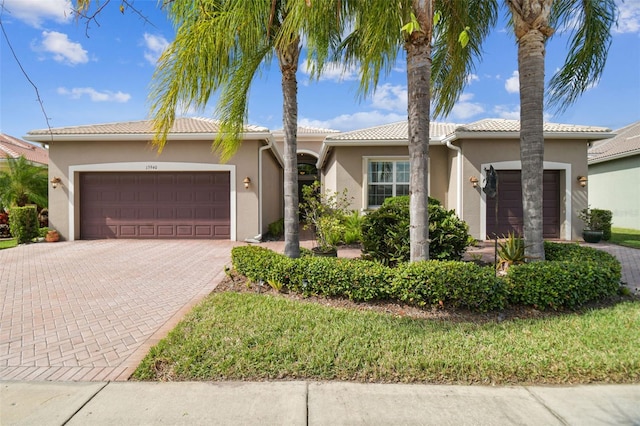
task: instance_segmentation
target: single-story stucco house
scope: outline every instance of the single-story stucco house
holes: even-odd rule
[[[611,210],[613,215],[612,220],[613,226],[640,230],[640,190],[637,185],[640,180],[640,120],[627,126],[615,131],[615,137],[607,140],[594,142],[588,151],[588,183],[589,203],[591,207],[596,208]]]
[[[48,165],[48,150],[3,133],[0,133],[0,170],[8,170],[8,161],[11,159],[17,159],[22,156],[29,162],[34,165],[45,167]]]
[[[67,240],[103,238],[219,238],[237,240],[253,239],[265,233],[269,224],[283,217],[283,132],[248,125],[239,151],[225,164],[210,149],[218,130],[216,122],[208,119],[180,118],[176,122],[161,155],[151,146],[152,134],[149,120],[30,131],[25,139],[50,143],[50,179],[60,179],[60,186],[50,191],[50,222]],[[431,122],[429,180],[431,195],[466,221],[473,236],[481,240],[521,229],[522,215],[520,183],[519,122],[514,120],[488,119],[465,125]],[[340,192],[345,189],[353,201],[351,208],[366,212],[379,206],[386,197],[408,193],[409,172],[406,121],[356,131],[344,132],[300,127],[298,131],[298,151],[300,187],[318,177],[326,190]],[[591,142],[613,136],[607,128],[546,123],[545,130],[544,237],[566,240],[578,239],[583,227],[575,213],[587,205],[587,190],[578,179],[587,175],[587,147]],[[483,190],[487,172],[491,166],[498,172],[498,189],[496,198],[487,197]]]
[[[226,163],[221,162],[218,155],[212,152],[212,142],[216,137],[219,128],[214,120],[195,118],[178,118],[168,137],[168,141],[161,155],[151,144],[153,134],[150,120],[58,128],[30,131],[25,139],[49,144],[49,179],[58,182],[56,188],[49,191],[49,225],[57,230],[65,240],[112,238],[197,238],[243,240],[256,237],[266,231],[268,224],[282,217],[283,182],[282,159],[267,128],[248,126],[242,136],[243,141],[237,153]]]
[[[485,119],[466,125],[432,122],[430,126],[429,173],[429,193],[449,209],[454,209],[469,226],[471,235],[480,240],[506,235],[510,230],[522,234],[522,208],[520,182],[519,120]],[[399,122],[386,125],[328,136],[324,142],[318,163],[324,186],[331,191],[340,191],[346,188],[349,195],[354,197],[353,207],[365,211],[376,208],[387,196],[407,194],[409,179],[408,144],[408,122]],[[611,131],[607,128],[546,123],[544,127],[545,144],[544,167],[544,238],[574,240],[580,237],[583,225],[577,218],[576,212],[587,206],[587,191],[577,179],[587,175],[587,150],[589,142],[611,137]],[[498,189],[496,198],[488,198],[482,188],[491,165],[497,171]]]

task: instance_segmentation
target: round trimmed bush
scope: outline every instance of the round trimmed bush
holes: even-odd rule
[[[392,266],[410,260],[410,239],[409,235],[410,215],[410,203],[409,196],[401,196],[386,199],[381,207],[365,216],[362,230],[363,254],[366,258],[379,261],[384,264]],[[440,260],[460,260],[472,239],[468,232],[468,225],[457,217],[454,211],[444,209],[438,200],[429,197],[428,211],[429,215],[429,258]]]

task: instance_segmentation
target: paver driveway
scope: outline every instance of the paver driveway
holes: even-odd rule
[[[0,296],[2,303],[0,322],[0,380],[74,380],[91,381],[126,380],[152,345],[165,336],[194,304],[212,291],[224,275],[224,265],[230,264],[230,251],[237,243],[228,241],[102,240],[32,244],[0,251]]]

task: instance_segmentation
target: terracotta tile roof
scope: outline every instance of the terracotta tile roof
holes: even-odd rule
[[[0,159],[17,158],[24,156],[29,162],[46,165],[48,164],[49,156],[48,150],[34,145],[27,142],[2,133],[0,133]]]
[[[152,134],[152,120],[143,120],[141,121],[134,121],[87,125],[67,127],[52,128],[50,132],[54,135],[111,135]],[[176,118],[171,134],[188,134],[217,133],[219,130],[219,122],[213,119],[185,117]],[[247,133],[254,132],[268,132],[266,128],[257,126],[247,125],[245,128]],[[28,132],[28,135],[49,135],[49,129],[41,129]]]
[[[484,119],[465,125],[459,126],[455,131],[464,132],[520,132],[520,120],[496,119]],[[553,133],[607,133],[612,131],[608,128],[600,127],[552,123],[544,123],[544,132]]]
[[[595,142],[592,147],[588,149],[588,163],[590,164],[636,155],[640,155],[640,120],[627,126],[615,131],[616,135],[611,139]]]
[[[339,130],[320,128],[311,127],[305,126],[298,126],[297,131],[297,135],[308,135],[325,134],[340,133]],[[285,130],[281,128],[273,131],[273,135],[283,135]]]
[[[326,141],[406,141],[408,138],[408,121],[402,121],[360,130],[351,131],[329,136],[326,139]],[[430,121],[430,139],[440,138],[454,132],[458,125],[450,123],[443,123]]]

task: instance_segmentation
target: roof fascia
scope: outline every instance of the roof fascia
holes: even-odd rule
[[[640,149],[638,150],[634,150],[621,153],[614,155],[608,156],[606,157],[588,160],[588,164],[590,165],[592,164],[596,164],[619,159],[635,156],[636,155],[640,155]]]
[[[610,132],[602,132],[598,133],[594,132],[544,132],[544,139],[558,139],[567,140],[571,139],[586,140],[599,140],[611,138],[615,136],[615,134]],[[455,139],[520,139],[520,132],[503,132],[465,131],[455,131]]]
[[[102,141],[106,142],[115,141],[151,141],[154,137],[154,133],[131,133],[129,134],[49,134],[26,135],[24,139],[30,141],[48,143],[58,141]],[[218,135],[218,133],[169,133],[167,137],[167,141],[176,140],[214,140]],[[268,132],[246,132],[239,135],[241,139],[270,139],[272,135]]]

